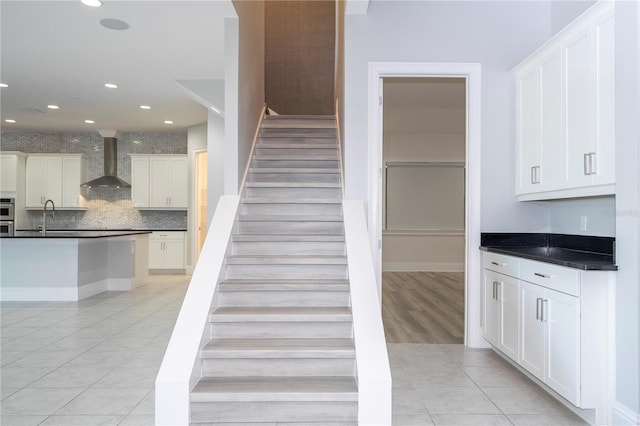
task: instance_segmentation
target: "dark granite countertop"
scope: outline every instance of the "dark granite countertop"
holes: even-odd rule
[[[37,230],[18,230],[13,237],[4,237],[7,238],[27,239],[58,238],[64,238],[68,239],[73,238],[99,238],[125,236],[145,234],[151,233],[153,231],[145,230],[48,230],[44,236]]]
[[[615,238],[574,235],[535,233],[482,233],[480,249],[484,251],[514,256],[584,270],[595,270],[616,271],[615,258]]]

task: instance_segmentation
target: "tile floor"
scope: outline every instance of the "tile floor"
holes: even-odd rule
[[[109,292],[78,302],[5,302],[1,304],[0,424],[4,426],[23,425],[153,425],[155,378],[190,277],[171,275],[152,275],[149,283],[131,292]],[[404,344],[388,344],[394,384],[394,426],[425,425],[571,425],[584,423],[532,384],[522,375],[489,350],[466,350],[460,345]]]

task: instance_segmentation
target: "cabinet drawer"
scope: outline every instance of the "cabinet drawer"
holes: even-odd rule
[[[176,239],[180,239],[180,240],[184,239],[184,236],[185,232],[181,231],[155,231],[150,234],[149,239],[154,240]]]
[[[483,267],[486,269],[501,273],[507,275],[515,277],[519,277],[520,266],[519,266],[521,259],[509,256],[493,253],[484,252],[483,255]]]
[[[580,276],[578,270],[556,265],[539,262],[524,259],[520,259],[520,279],[568,294],[576,296],[580,296]]]

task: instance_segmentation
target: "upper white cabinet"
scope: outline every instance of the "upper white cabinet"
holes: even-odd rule
[[[22,179],[24,186],[25,160],[25,154],[20,152],[7,152],[0,154],[0,192],[5,193],[17,193],[20,189],[20,180]]]
[[[187,155],[142,155],[132,154],[132,188],[131,193],[134,207],[144,209],[187,209],[188,205],[187,193],[188,179]]]
[[[81,154],[35,154],[27,156],[26,167],[26,209],[38,209],[42,208],[46,200],[51,199],[54,203],[57,209],[84,209],[86,200],[81,192],[81,184],[86,181],[87,171],[86,158]]]
[[[564,29],[540,49],[515,68],[516,92],[517,196],[520,201],[615,194],[615,111],[614,74],[615,70],[614,15],[613,2],[599,2]]]

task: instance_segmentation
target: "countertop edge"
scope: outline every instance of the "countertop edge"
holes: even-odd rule
[[[602,264],[596,265],[586,263],[567,261],[546,257],[537,256],[501,248],[484,246],[480,246],[479,249],[483,251],[500,254],[548,263],[586,271],[617,271],[618,269],[617,265],[613,264],[609,265]]]

